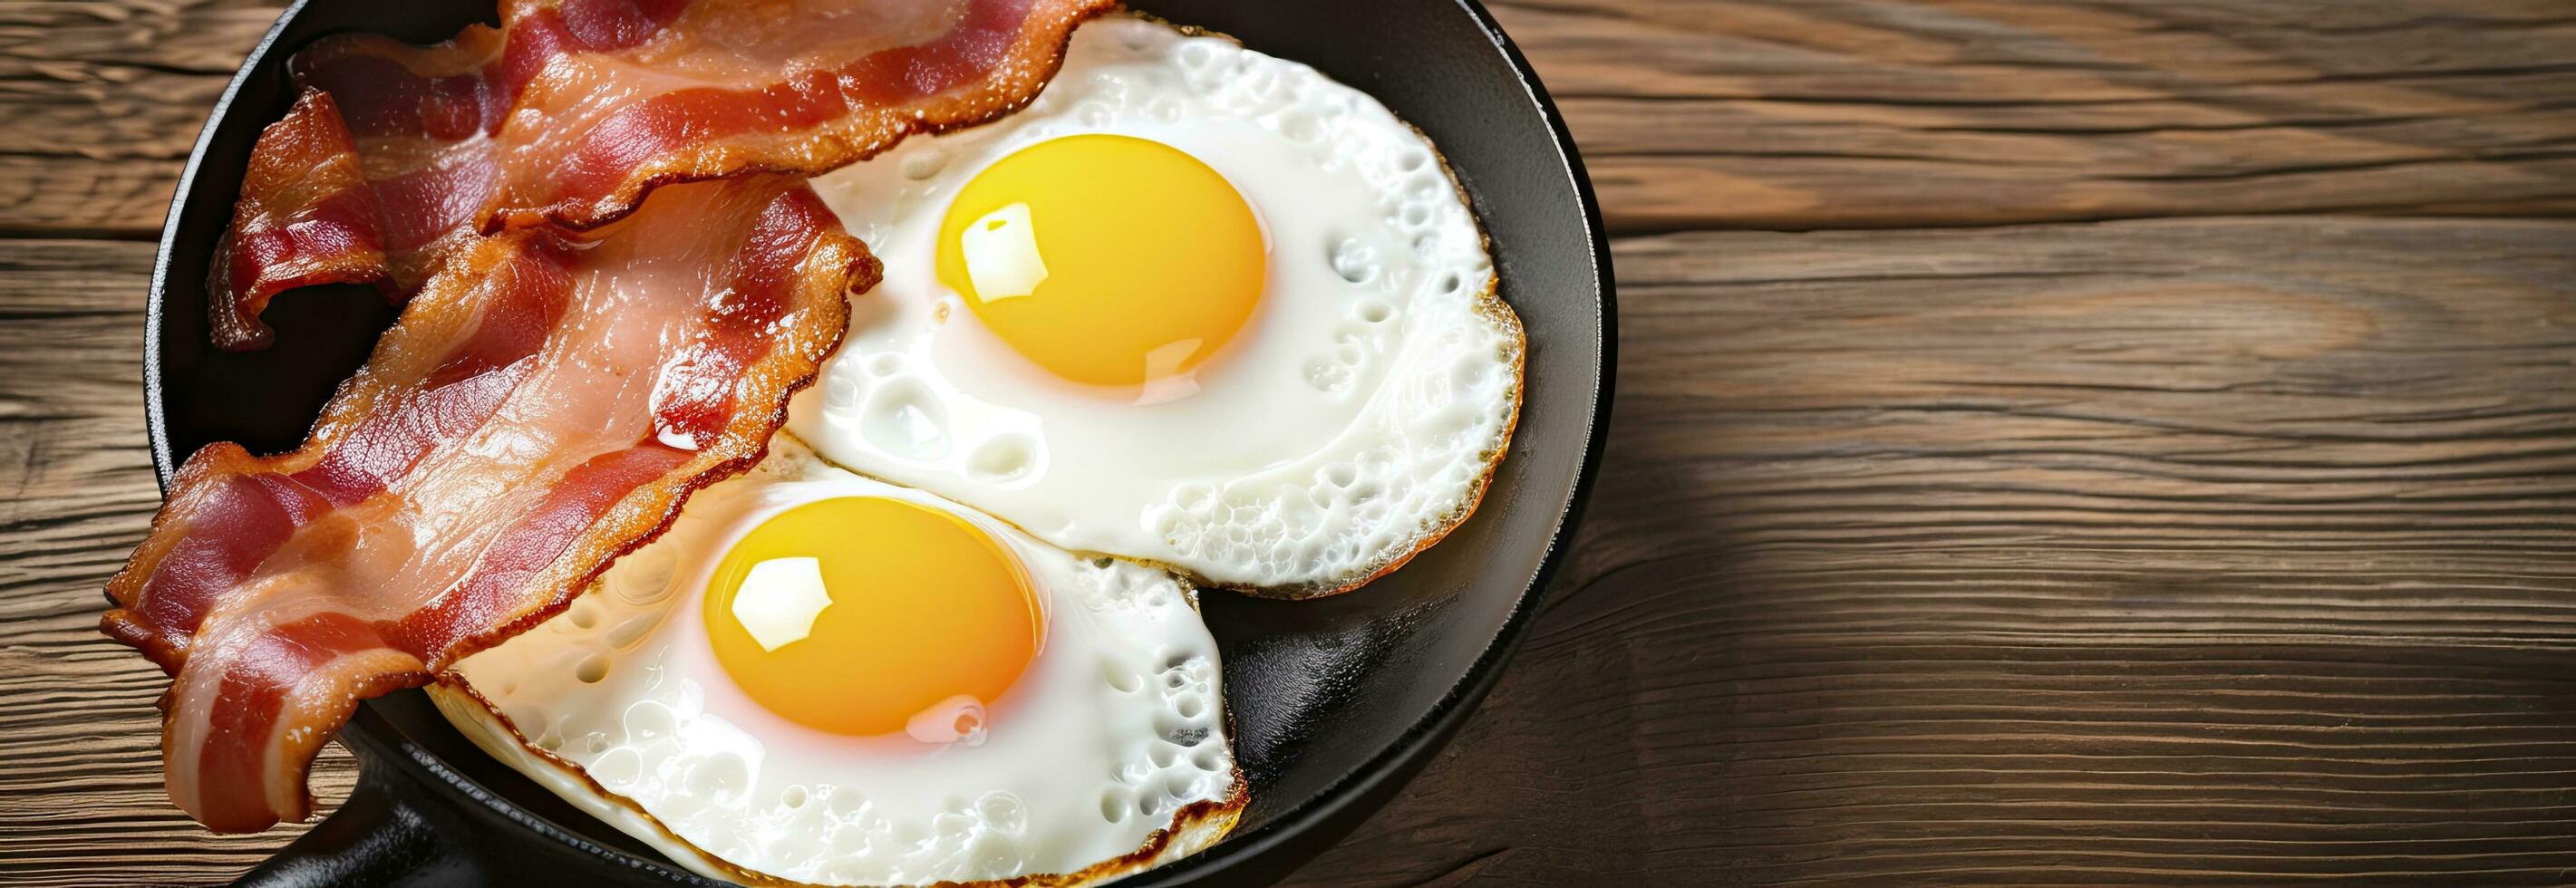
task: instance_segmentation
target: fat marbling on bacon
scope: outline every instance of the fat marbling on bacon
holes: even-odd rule
[[[357,148],[329,94],[307,90],[282,120],[265,129],[249,160],[233,225],[222,234],[209,269],[210,336],[217,345],[235,351],[267,348],[273,335],[258,317],[276,294],[303,286],[336,283],[391,285],[375,192],[366,182]]]
[[[1108,0],[809,0],[783,18],[774,4],[656,0],[504,3],[503,24],[422,49],[364,35],[325,40],[295,61],[306,96],[259,140],[241,204],[208,283],[218,345],[239,349],[266,343],[256,314],[276,292],[317,282],[378,282],[409,303],[363,367],[334,397],[301,449],[261,458],[227,442],[199,450],[180,470],[151,533],[108,587],[115,604],[102,626],[174,675],[163,703],[165,782],[179,806],[214,830],[251,832],[310,812],[304,780],[312,755],[363,698],[426,682],[455,661],[552,616],[615,557],[657,535],[691,492],[753,463],[846,325],[846,293],[874,286],[877,264],[803,185],[800,177],[870,156],[909,134],[974,124],[1024,104],[1054,71],[1070,29]]]

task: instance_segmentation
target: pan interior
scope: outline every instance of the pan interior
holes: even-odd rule
[[[1315,825],[1303,817],[1425,735],[1440,715],[1471,700],[1536,597],[1589,471],[1606,411],[1608,269],[1580,168],[1542,96],[1480,11],[1457,0],[1318,0],[1292,5],[1249,0],[1142,0],[1131,5],[1174,22],[1232,34],[1256,50],[1308,64],[1383,101],[1440,146],[1489,232],[1502,293],[1522,318],[1530,344],[1522,413],[1507,457],[1474,518],[1404,568],[1356,592],[1317,601],[1284,602],[1207,592],[1204,613],[1220,645],[1238,755],[1254,797],[1234,838]],[[156,463],[165,481],[180,457],[211,441],[235,440],[260,453],[294,448],[334,386],[354,369],[393,314],[371,291],[335,287],[288,293],[266,312],[280,345],[266,352],[230,355],[207,347],[203,282],[215,237],[227,222],[251,141],[292,99],[281,70],[288,52],[328,33],[362,30],[428,43],[495,16],[489,3],[301,4],[251,62],[209,125],[172,209],[152,295],[146,385]],[[652,853],[472,749],[413,691],[372,704],[375,715],[350,730],[395,730],[457,779],[478,783],[500,801],[595,841],[652,859]]]

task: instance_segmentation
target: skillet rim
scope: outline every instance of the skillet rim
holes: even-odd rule
[[[1579,465],[1538,563],[1499,630],[1456,683],[1392,743],[1316,792],[1251,830],[1230,835],[1194,855],[1120,880],[1132,886],[1192,883],[1258,859],[1328,825],[1392,781],[1400,788],[1476,710],[1524,639],[1579,526],[1599,471],[1614,404],[1617,341],[1615,275],[1598,201],[1577,146],[1560,111],[1526,57],[1479,0],[1449,0],[1502,56],[1520,93],[1537,109],[1557,152],[1555,167],[1568,179],[1581,210],[1590,256],[1597,359]],[[314,0],[293,0],[252,48],[216,100],[177,178],[156,250],[146,303],[142,375],[147,436],[157,483],[165,498],[179,463],[170,443],[162,368],[163,315],[169,301],[170,274],[184,216],[208,152],[250,77]],[[448,786],[532,834],[622,869],[650,871],[682,884],[707,882],[666,862],[595,844],[463,774],[369,709],[362,709],[348,726],[369,735],[370,745],[404,754],[374,756],[419,778]],[[1373,815],[1383,799],[1358,812]]]

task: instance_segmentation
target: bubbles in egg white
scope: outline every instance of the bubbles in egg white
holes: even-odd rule
[[[1522,342],[1518,321],[1493,295],[1493,269],[1474,219],[1428,141],[1371,98],[1301,65],[1140,19],[1112,16],[1077,29],[1061,74],[1029,108],[994,124],[903,146],[814,183],[842,220],[885,261],[885,282],[855,301],[850,333],[818,385],[796,399],[789,426],[829,459],[866,474],[928,489],[983,509],[1060,546],[1166,563],[1218,584],[1294,595],[1345,588],[1397,562],[1465,516],[1505,444],[1517,407]],[[1190,397],[1103,398],[1042,375],[982,327],[935,276],[936,237],[949,200],[986,165],[1029,145],[1084,132],[1149,138],[1189,153],[1227,177],[1259,216],[1270,244],[1270,275],[1260,308],[1224,354],[1196,373]]]
[[[792,880],[828,884],[904,884],[1074,873],[1136,853],[1155,829],[1179,831],[1155,861],[1209,845],[1229,827],[1242,799],[1222,718],[1217,650],[1184,586],[1160,571],[1110,559],[1078,558],[945,500],[861,478],[823,464],[783,435],[754,472],[700,491],[665,536],[619,561],[562,616],[460,663],[455,672],[547,758],[523,746],[457,686],[433,686],[438,705],[480,746],[590,812],[709,876],[732,879],[727,866]],[[839,496],[890,497],[964,515],[1024,564],[1047,623],[1046,643],[976,736],[937,746],[906,737],[855,738],[818,732],[780,718],[736,690],[708,647],[698,599],[731,541],[767,517],[803,503]]]

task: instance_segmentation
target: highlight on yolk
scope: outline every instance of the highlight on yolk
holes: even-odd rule
[[[842,497],[811,502],[770,517],[734,544],[716,568],[704,599],[703,618],[718,662],[746,695],[779,716],[818,730],[862,737],[903,732],[912,718],[961,695],[988,705],[1012,686],[1042,644],[1043,620],[1019,562],[986,534],[955,515],[913,503],[881,497]]]
[[[938,275],[1001,340],[1057,377],[1091,385],[1130,386],[1189,373],[1221,348],[1251,318],[1266,279],[1267,246],[1253,211],[1224,176],[1183,151],[1145,139],[1106,133],[1055,138],[1015,152],[982,171],[959,192],[943,219],[936,261]]]

